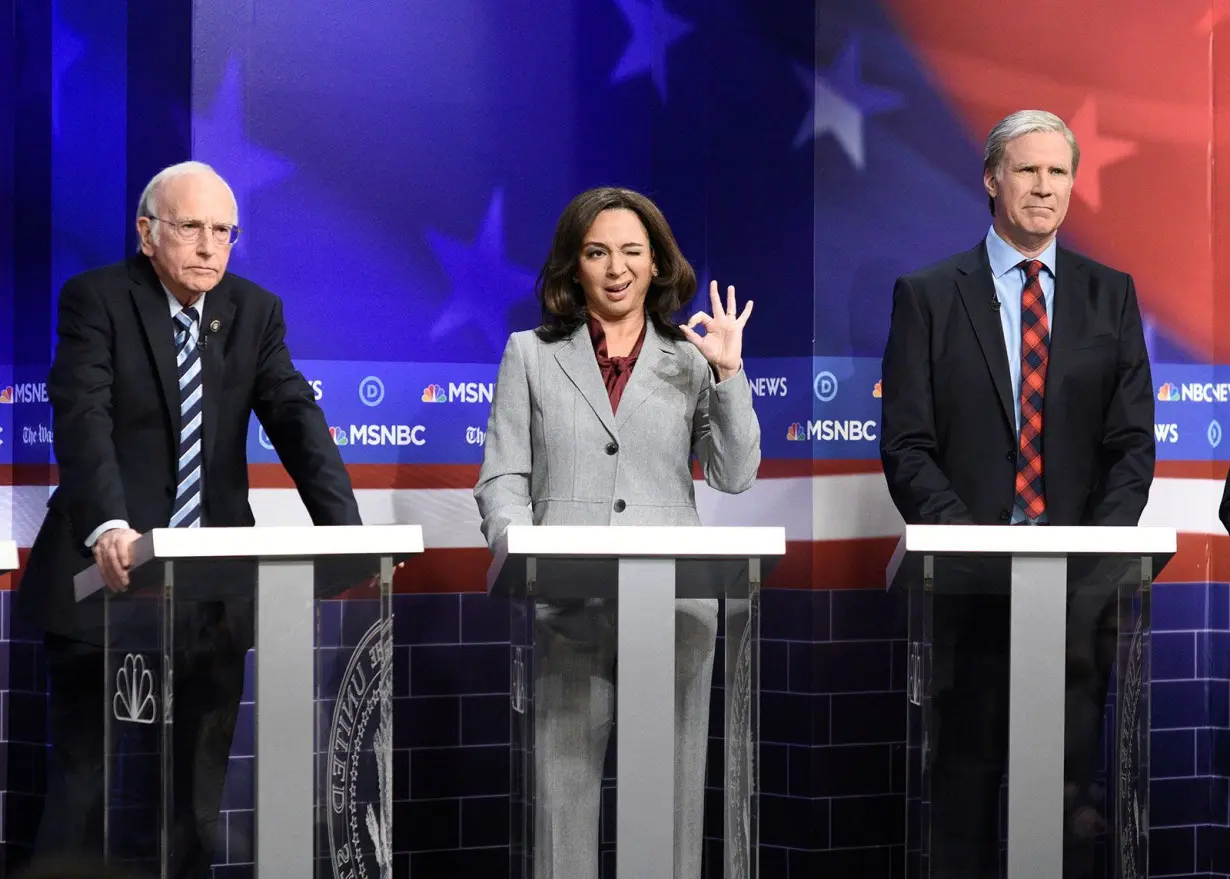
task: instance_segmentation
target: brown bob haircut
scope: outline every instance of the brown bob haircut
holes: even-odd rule
[[[548,257],[538,276],[535,289],[542,311],[542,323],[536,332],[543,341],[557,341],[568,337],[589,318],[582,286],[575,280],[585,234],[602,211],[625,208],[635,213],[647,231],[650,250],[659,273],[651,279],[646,298],[646,312],[660,333],[669,338],[684,339],[675,321],[676,314],[693,298],[697,285],[694,270],[683,255],[661,210],[646,196],[625,188],[601,187],[583,191],[569,203],[559,218]]]

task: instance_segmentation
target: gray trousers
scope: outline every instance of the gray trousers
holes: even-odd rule
[[[617,634],[614,602],[602,602],[564,608],[540,605],[536,615],[534,705],[535,753],[535,879],[598,879],[600,792],[603,768],[615,710]],[[697,879],[701,876],[705,771],[709,726],[709,708],[717,624],[717,600],[684,599],[676,602],[675,716],[675,879]],[[635,706],[624,706],[625,720],[635,723]],[[637,772],[637,767],[618,766],[618,773]]]

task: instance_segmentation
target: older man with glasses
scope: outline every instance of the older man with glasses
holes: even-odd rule
[[[141,251],[122,263],[86,272],[67,281],[60,294],[56,352],[47,385],[54,412],[55,451],[60,480],[29,558],[16,609],[43,632],[49,685],[47,801],[36,847],[36,857],[101,849],[106,687],[101,604],[75,603],[73,576],[95,561],[113,593],[128,589],[136,537],[156,527],[253,526],[245,451],[249,418],[255,411],[317,525],[361,525],[351,484],[311,387],[294,367],[287,347],[280,299],[246,279],[226,272],[231,249],[239,234],[238,207],[229,185],[207,165],[191,161],[163,170],[145,187],[136,216]],[[177,623],[171,860],[170,877],[206,877],[210,872],[217,819],[244,675],[244,655],[252,642],[250,605],[203,601]]]

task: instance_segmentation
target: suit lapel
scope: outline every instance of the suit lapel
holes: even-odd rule
[[[642,348],[620,399],[616,417],[616,427],[622,429],[629,419],[640,406],[654,394],[663,381],[658,373],[668,360],[673,359],[675,353],[673,347],[659,335],[652,321],[647,318],[648,324]]]
[[[609,399],[586,326],[583,322],[568,340],[560,344],[554,356],[567,377],[576,387],[613,438],[617,435],[614,418]]]
[[[177,441],[179,434],[179,397],[178,374],[174,344],[174,329],[166,294],[147,260],[137,257],[131,268],[131,275],[136,283],[130,291],[144,331],[164,398],[170,434]]]
[[[223,281],[206,295],[201,328],[201,342],[200,353],[202,364],[203,397],[202,401],[203,459],[207,469],[211,458],[213,440],[217,433],[216,429],[225,363],[226,342],[233,320],[235,308],[231,295],[229,276],[224,276]]]
[[[1066,365],[1069,353],[1081,334],[1081,293],[1089,289],[1086,264],[1073,254],[1061,248],[1056,248],[1055,293],[1051,316],[1046,395],[1048,399],[1062,377],[1062,370]]]
[[[1014,401],[1007,354],[999,311],[991,305],[996,295],[985,243],[981,243],[978,247],[966,254],[965,259],[959,264],[958,287],[966,310],[972,324],[999,397],[1002,411],[1011,429],[1015,431]]]

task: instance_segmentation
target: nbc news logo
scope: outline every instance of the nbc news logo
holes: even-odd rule
[[[1169,382],[1165,382],[1159,388],[1157,394],[1158,401],[1163,402],[1172,402],[1181,400],[1181,394],[1178,386]]]

